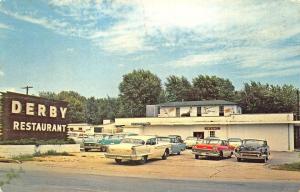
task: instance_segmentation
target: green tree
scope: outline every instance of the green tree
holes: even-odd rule
[[[121,107],[122,115],[126,117],[140,117],[145,116],[146,111],[145,110],[147,104],[154,104],[158,103],[162,90],[161,84],[161,80],[155,75],[149,71],[141,70],[134,70],[134,71],[123,76],[123,79],[119,86],[120,93],[120,97],[122,105]]]
[[[86,102],[86,98],[78,93],[73,91],[61,91],[60,93],[56,94],[53,92],[40,92],[39,94],[40,96],[45,98],[52,99],[60,100],[68,102],[68,110],[66,118],[67,118],[70,123],[75,123],[86,122],[85,117]]]
[[[192,100],[194,99],[193,95],[193,91],[191,83],[184,77],[183,76],[179,77],[174,75],[172,75],[166,78],[167,82],[165,83],[166,91],[166,100],[170,102],[175,101],[187,100],[186,101]]]
[[[291,85],[283,85],[282,87],[278,85],[261,84],[260,82],[253,82],[243,84],[244,88],[240,92],[240,102],[239,102],[245,113],[277,113],[292,112],[296,112],[296,99],[297,97],[296,92],[296,88]]]
[[[85,118],[85,122],[91,124],[101,124],[102,122],[101,123],[99,108],[100,110],[99,103],[94,97],[91,97],[86,100]]]
[[[215,76],[199,75],[192,80],[193,84],[194,100],[201,100],[206,99],[204,100],[220,99],[229,100],[229,101],[233,100],[235,95],[235,91],[234,87],[232,83],[229,79],[226,79]]]

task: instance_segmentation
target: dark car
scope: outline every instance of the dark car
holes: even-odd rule
[[[259,160],[264,163],[269,159],[270,151],[269,147],[266,140],[250,139],[244,139],[241,146],[240,146],[235,149],[235,154],[238,162],[239,161],[240,163],[241,160],[254,159]]]

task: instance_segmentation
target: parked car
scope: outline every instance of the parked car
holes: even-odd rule
[[[225,157],[231,158],[230,157],[232,156],[233,152],[233,150],[229,147],[228,142],[227,140],[216,138],[212,138],[211,137],[209,138],[204,139],[203,143],[200,143],[194,146],[193,145],[192,152],[195,156],[195,160],[199,158],[199,156],[210,157],[217,157],[221,159]]]
[[[182,151],[184,151],[186,147],[186,145],[185,144],[180,142],[176,137],[157,137],[158,143],[170,143],[171,145],[170,155],[171,154],[175,154],[180,155]]]
[[[233,150],[234,150],[238,147],[242,145],[242,139],[238,138],[229,138],[228,141],[229,145],[232,149]]]
[[[144,164],[147,160],[155,158],[162,158],[164,161],[169,156],[171,148],[171,144],[169,143],[160,143],[157,141],[157,137],[153,136],[128,136],[119,144],[109,146],[105,155],[105,157],[111,159],[115,159],[116,163],[120,165],[123,160],[127,160],[137,162],[140,164]]]
[[[183,142],[186,144],[186,148],[190,148],[189,149],[193,147],[195,145],[199,143],[202,143],[203,141],[204,140],[196,137],[189,136],[191,137],[187,137],[185,141]]]
[[[102,151],[103,149],[101,142],[106,136],[110,136],[110,134],[104,133],[102,134],[98,134],[92,137],[87,138],[83,139],[83,147],[85,151],[95,150],[99,150]]]
[[[120,144],[122,140],[123,139],[127,136],[135,136],[138,134],[132,133],[116,133],[118,134],[111,135],[104,137],[101,141],[100,139],[99,143],[101,146],[101,151],[106,151],[108,146],[118,144]]]
[[[259,160],[264,163],[269,159],[270,151],[270,149],[268,145],[266,140],[249,139],[245,139],[240,147],[236,148],[235,153],[237,160],[238,161],[250,159],[255,159]]]
[[[179,135],[168,135],[168,137],[176,138],[179,142],[183,143],[183,140],[181,136]]]

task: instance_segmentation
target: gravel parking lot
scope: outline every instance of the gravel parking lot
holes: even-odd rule
[[[291,171],[275,170],[269,168],[269,164],[275,164],[296,161],[300,161],[299,153],[281,152],[273,152],[271,158],[272,158],[267,164],[259,163],[254,161],[250,162],[236,162],[235,158],[219,160],[213,160],[199,159],[197,161],[188,149],[178,156],[177,155],[171,156],[166,160],[156,159],[158,160],[151,160],[143,165],[135,165],[131,163],[124,163],[121,165],[117,165],[113,160],[104,158],[104,153],[96,152],[82,152],[71,156],[41,157],[36,159],[36,161],[26,162],[20,165],[25,169],[56,171],[92,174],[96,175],[119,176],[153,178],[178,179],[193,179],[197,180],[202,179],[225,180],[246,180],[250,179],[257,180],[281,180],[300,181],[300,172]],[[17,166],[11,164],[8,166]],[[0,167],[4,165],[0,163]]]

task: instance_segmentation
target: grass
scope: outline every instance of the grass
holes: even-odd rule
[[[13,160],[22,161],[33,161],[34,159],[34,157],[38,157],[55,156],[75,156],[67,152],[57,152],[53,150],[50,150],[45,153],[37,152],[32,155],[22,155],[16,156],[12,158]]]
[[[300,171],[300,162],[297,162],[293,163],[280,165],[277,167],[275,168],[281,170],[296,171]]]

